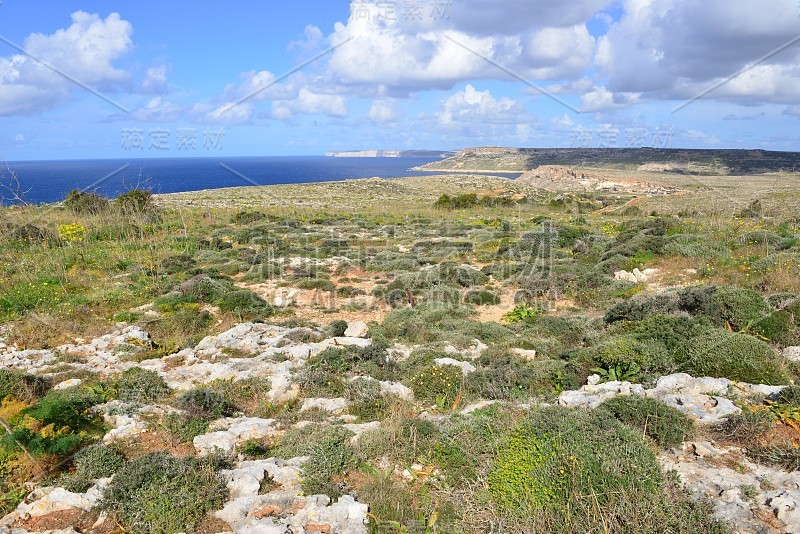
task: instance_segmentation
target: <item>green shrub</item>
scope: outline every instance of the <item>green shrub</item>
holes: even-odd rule
[[[290,429],[282,438],[272,452],[276,457],[285,459],[301,456],[308,456],[309,460],[303,465],[301,476],[301,486],[307,495],[323,493],[335,498],[342,494],[330,480],[333,475],[340,474],[355,466],[355,457],[348,441],[354,434],[340,425],[325,426],[317,424],[309,424],[304,426]]]
[[[464,297],[464,301],[466,304],[481,305],[495,305],[500,303],[500,297],[496,294],[490,291],[482,290],[467,292]]]
[[[681,345],[676,352],[676,360],[681,370],[697,377],[708,376],[758,384],[782,385],[787,383],[790,377],[785,363],[781,356],[772,350],[766,343],[746,334],[734,333],[721,329],[716,329],[693,338]]]
[[[508,353],[500,354],[485,354],[476,360],[477,370],[466,376],[464,386],[470,397],[489,399],[500,399],[529,398],[533,395],[557,393],[570,381],[567,375],[566,363],[562,361],[541,359],[530,361]]]
[[[58,427],[66,427],[77,432],[94,423],[96,419],[89,411],[91,407],[104,401],[101,396],[86,388],[78,386],[62,390],[50,392],[31,408],[27,409],[26,413],[46,426],[52,424]]]
[[[342,337],[347,329],[348,325],[347,321],[341,320],[332,321],[328,327],[331,337]]]
[[[702,314],[707,316],[720,326],[727,323],[735,330],[742,330],[752,323],[769,313],[769,306],[761,294],[749,289],[733,286],[697,286],[679,292],[679,303],[681,308],[694,314]]]
[[[355,467],[356,463],[353,450],[349,443],[352,433],[342,427],[334,426],[307,446],[306,453],[309,458],[303,465],[301,473],[301,487],[306,495],[325,494],[333,498],[338,498],[342,493],[341,489],[331,480],[334,475],[343,474]]]
[[[660,315],[658,314],[647,317],[643,320],[626,324],[622,326],[624,332],[643,342],[655,342],[660,344],[671,353],[677,349],[680,345],[693,336],[708,330],[710,325],[706,318],[696,318],[681,316]]]
[[[228,402],[222,394],[209,387],[202,386],[182,393],[178,398],[178,406],[185,411],[190,418],[216,419],[223,417],[231,416],[236,410],[235,406]]]
[[[20,400],[29,401],[36,399],[44,395],[49,387],[49,382],[43,378],[13,370],[4,368],[0,370],[0,400],[4,399],[7,395],[12,395]]]
[[[271,456],[271,449],[265,445],[263,441],[252,439],[244,442],[237,446],[236,451],[247,460],[265,459]]]
[[[533,307],[525,303],[517,305],[503,316],[504,320],[510,323],[525,322],[533,322],[540,317],[542,312],[540,308]]]
[[[141,214],[153,208],[153,203],[152,199],[153,195],[151,191],[139,189],[131,189],[117,197],[114,201],[115,205],[124,213],[131,214]]]
[[[620,396],[607,400],[600,407],[608,411],[621,422],[641,430],[663,448],[679,445],[693,432],[693,423],[684,413],[658,400],[632,395],[630,396]]]
[[[269,304],[262,298],[249,290],[238,290],[227,293],[215,302],[223,312],[230,311],[240,320],[261,320],[273,314],[273,310]]]
[[[334,291],[336,289],[336,285],[332,282],[330,280],[318,278],[304,278],[294,283],[297,288],[309,290]]]
[[[719,425],[718,430],[724,437],[737,443],[744,445],[748,445],[766,436],[774,428],[774,417],[768,410],[744,410],[739,414],[735,414],[727,418],[726,421]]]
[[[209,426],[209,422],[206,418],[200,417],[187,417],[183,415],[175,413],[169,413],[164,420],[164,426],[171,436],[179,442],[186,443],[191,443],[194,438],[207,432]]]
[[[58,391],[52,391],[32,406],[22,411],[19,421],[11,421],[12,426],[29,418],[37,422],[33,425],[27,424],[13,427],[12,437],[4,433],[0,437],[0,449],[7,448],[16,449],[15,441],[24,445],[34,456],[49,455],[60,457],[70,454],[104,432],[101,421],[91,410],[93,406],[104,401],[104,397],[87,388],[74,387]]]
[[[73,458],[75,469],[73,473],[65,477],[61,477],[58,481],[64,488],[71,492],[82,493],[88,490],[95,480],[112,476],[126,463],[123,455],[111,448],[101,444],[95,444],[84,448],[77,452]]]
[[[106,210],[110,205],[109,200],[95,192],[87,192],[76,190],[70,190],[64,201],[65,208],[77,214],[98,214]]]
[[[214,457],[199,459],[189,457],[181,459],[163,452],[147,454],[128,463],[118,471],[104,493],[98,508],[108,511],[123,525],[126,532],[139,533],[161,533],[168,534],[191,531],[206,514],[222,506],[228,494],[225,482],[218,474],[219,469],[227,466]]]
[[[162,378],[154,371],[134,367],[126,370],[116,382],[117,391],[119,399],[127,402],[150,403],[155,402],[172,393],[170,389]]]
[[[729,256],[730,252],[724,245],[707,237],[690,234],[678,234],[670,237],[663,250],[664,254],[669,255],[678,255],[692,258],[713,259],[721,259]]]
[[[601,508],[616,492],[641,492],[647,494],[660,491],[663,481],[662,472],[653,452],[637,431],[624,426],[610,414],[602,410],[591,411],[551,407],[532,412],[528,420],[513,431],[497,451],[493,467],[488,478],[489,493],[500,508],[515,515],[525,516],[539,509],[553,509],[565,512],[579,499],[590,494]]]
[[[794,407],[800,407],[800,386],[796,385],[789,385],[782,389],[778,394],[776,400],[777,403],[787,405]]]
[[[605,322],[610,323],[624,320],[629,321],[640,321],[656,314],[669,314],[678,310],[678,299],[675,295],[665,294],[648,297],[636,297],[625,300],[612,307],[605,315]]]
[[[306,395],[315,396],[319,395],[336,397],[342,395],[345,389],[345,384],[344,380],[348,374],[354,373],[371,376],[380,380],[391,380],[396,378],[396,363],[388,357],[387,346],[381,343],[375,343],[367,347],[330,347],[310,358],[296,376],[296,380]]]
[[[800,340],[800,331],[798,331],[797,318],[794,314],[784,310],[779,310],[753,323],[749,331],[755,335],[763,337],[772,342],[785,346],[792,345]]]
[[[462,386],[463,378],[461,369],[455,366],[448,365],[442,366],[430,365],[410,379],[409,385],[417,399],[428,402],[435,402],[443,408],[452,406]]]

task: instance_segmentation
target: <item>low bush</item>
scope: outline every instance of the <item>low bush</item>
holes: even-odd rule
[[[301,486],[304,492],[308,495],[323,493],[335,498],[341,495],[341,490],[330,480],[334,475],[341,474],[356,466],[354,452],[349,443],[353,433],[341,426],[325,426],[317,424],[311,424],[301,427],[295,427],[286,433],[272,452],[277,457],[286,459],[301,456],[308,456],[309,460],[303,465],[301,476]]]
[[[708,376],[758,384],[782,385],[788,383],[790,376],[785,361],[764,342],[746,334],[734,333],[721,329],[716,329],[695,337],[683,343],[676,351],[676,360],[681,370],[698,377]]]
[[[95,192],[87,192],[76,190],[70,190],[64,201],[64,207],[70,211],[77,214],[98,214],[106,210],[110,207],[110,203],[108,199]]]
[[[12,437],[4,433],[0,437],[1,449],[6,447],[16,451],[16,443],[22,443],[35,457],[46,456],[63,458],[104,433],[101,419],[91,412],[91,407],[105,401],[104,397],[87,388],[74,387],[68,389],[50,392],[32,406],[22,409],[10,422],[12,429]]]
[[[49,383],[46,379],[17,371],[4,368],[0,370],[0,400],[4,399],[7,395],[12,395],[19,400],[28,401],[34,400],[44,395],[49,387]]]
[[[113,476],[125,463],[125,457],[115,450],[105,445],[95,444],[84,448],[77,452],[73,458],[74,472],[58,480],[59,484],[69,491],[79,493],[85,492],[98,479]]]
[[[163,423],[164,427],[174,439],[181,443],[191,443],[194,438],[207,432],[209,425],[208,419],[201,417],[188,417],[181,414],[173,413],[169,413],[164,419]]]
[[[769,433],[774,428],[774,416],[767,410],[744,410],[739,414],[735,414],[727,418],[728,419],[717,427],[717,431],[727,439],[732,440],[743,445],[747,445],[758,441]]]
[[[116,381],[117,392],[119,399],[127,402],[150,403],[155,402],[165,397],[171,393],[170,389],[162,378],[154,371],[135,367],[125,371]]]
[[[332,291],[336,290],[336,285],[329,280],[320,278],[303,278],[295,282],[296,287],[302,289],[311,290]]]
[[[663,475],[653,452],[638,432],[621,424],[608,412],[601,410],[592,411],[551,407],[532,412],[527,421],[514,430],[497,451],[493,468],[489,475],[488,486],[492,497],[501,509],[514,515],[535,515],[538,509],[552,509],[566,512],[579,500],[591,496],[600,508],[617,492],[637,492],[648,494],[660,491],[663,483]]]
[[[241,321],[259,321],[273,314],[273,309],[264,299],[249,290],[238,290],[229,292],[217,300],[216,303],[222,312],[231,312]]]
[[[98,508],[108,511],[124,527],[126,532],[139,533],[174,533],[192,531],[205,515],[223,505],[228,494],[225,482],[218,474],[220,468],[230,467],[215,457],[200,459],[189,457],[183,459],[161,452],[147,454],[128,463],[118,471],[104,493]]]
[[[655,314],[667,315],[678,311],[678,296],[669,294],[663,294],[650,297],[635,297],[627,299],[613,306],[605,315],[605,322],[610,323],[624,320],[629,321],[641,321]]]
[[[798,318],[791,312],[783,310],[773,312],[773,313],[753,323],[749,330],[753,334],[764,338],[774,343],[784,346],[792,345],[800,341],[800,329],[798,329]]]
[[[485,354],[473,362],[477,366],[477,370],[466,377],[464,387],[470,398],[499,399],[529,398],[534,395],[551,395],[561,390],[565,384],[570,385],[565,362],[557,360],[538,359],[534,361],[529,361],[509,353]]]
[[[222,394],[209,387],[202,386],[182,393],[178,398],[178,406],[185,411],[190,418],[199,418],[207,420],[230,416],[236,411],[236,407],[231,404]]]
[[[789,385],[781,390],[776,397],[776,403],[795,407],[800,407],[800,386],[796,385]]]
[[[625,424],[641,430],[663,448],[679,445],[693,433],[693,423],[684,413],[655,399],[633,395],[629,396],[619,396],[605,401],[600,408],[610,412],[616,419]]]
[[[329,332],[331,337],[342,337],[347,329],[348,325],[347,321],[341,320],[335,320],[330,323],[328,327]]]
[[[132,189],[114,198],[114,204],[122,213],[131,214],[141,214],[154,208],[153,199],[153,195],[151,191],[140,189]]]
[[[442,366],[430,365],[411,378],[408,384],[417,399],[428,402],[434,402],[441,408],[450,408],[454,403],[462,387],[463,379],[461,368],[449,365]]]
[[[697,286],[679,292],[679,304],[682,309],[693,314],[701,314],[707,316],[720,326],[728,324],[735,330],[742,330],[752,323],[769,313],[769,306],[761,294],[749,289],[733,286]]]

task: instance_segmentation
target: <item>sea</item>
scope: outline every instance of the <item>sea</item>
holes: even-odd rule
[[[104,196],[114,197],[132,188],[143,188],[159,194],[243,186],[310,183],[374,177],[389,178],[437,174],[432,172],[412,171],[411,168],[437,160],[429,158],[339,158],[319,156],[286,157],[175,158],[143,159],[115,159],[11,162],[0,167],[0,186],[7,185],[11,180],[11,172],[16,176],[25,201],[31,204],[50,203],[62,200],[70,190],[95,191]],[[10,193],[0,187],[0,202],[13,204]]]

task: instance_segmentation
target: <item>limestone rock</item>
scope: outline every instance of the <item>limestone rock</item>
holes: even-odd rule
[[[274,435],[276,431],[276,421],[272,419],[266,419],[242,417],[243,418],[224,418],[213,423],[210,427],[214,432],[194,437],[193,444],[199,454],[208,454],[216,450],[226,453],[233,452],[237,445],[249,440],[262,439]]]
[[[302,412],[314,409],[325,411],[337,414],[344,412],[348,405],[348,400],[344,398],[335,398],[331,399],[327,398],[310,398],[304,400],[300,410]]]
[[[359,321],[352,321],[348,323],[347,328],[344,333],[344,336],[350,338],[364,338],[367,336],[369,328],[365,322]]]
[[[466,375],[476,371],[476,367],[469,363],[453,359],[453,358],[446,357],[444,358],[436,358],[434,361],[435,365],[440,366],[454,366],[460,368],[463,375]]]

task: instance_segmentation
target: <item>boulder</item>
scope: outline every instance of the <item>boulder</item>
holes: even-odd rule
[[[453,358],[446,357],[444,358],[437,358],[434,360],[434,364],[441,367],[444,366],[454,366],[460,368],[463,375],[467,375],[477,370],[476,367],[469,363],[453,359]]]
[[[364,338],[367,336],[369,328],[365,322],[359,321],[352,321],[348,323],[347,328],[344,333],[344,336],[350,338]]]

